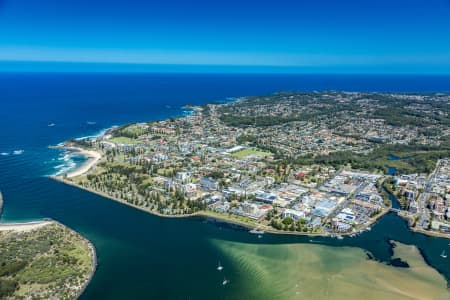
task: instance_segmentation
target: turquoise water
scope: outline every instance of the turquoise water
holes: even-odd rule
[[[127,122],[163,118],[183,114],[181,107],[187,103],[199,104],[209,101],[222,101],[228,97],[265,93],[280,90],[336,89],[357,90],[407,90],[414,87],[420,91],[445,90],[449,85],[449,77],[429,78],[401,77],[397,78],[369,77],[306,76],[218,75],[153,75],[20,74],[1,74],[0,83],[1,108],[0,113],[0,153],[7,153],[0,156],[0,187],[6,200],[2,221],[31,220],[48,217],[55,219],[73,228],[92,241],[97,248],[99,267],[83,298],[94,299],[239,299],[246,287],[236,284],[245,276],[228,257],[220,253],[211,241],[225,241],[272,244],[291,243],[310,243],[310,237],[265,235],[261,240],[239,228],[198,219],[170,219],[156,217],[89,193],[54,181],[45,176],[82,162],[84,158],[69,156],[47,147],[70,138],[96,134],[106,127]],[[430,237],[409,232],[404,221],[393,214],[388,214],[369,231],[353,239],[339,240],[315,237],[313,241],[334,247],[353,246],[367,249],[379,260],[386,261],[390,260],[391,250],[388,239],[418,246],[428,263],[450,280],[450,265],[438,255],[445,249],[449,252],[448,240]],[[216,267],[219,259],[224,267],[224,274],[217,272]],[[221,283],[225,275],[232,282],[224,287]],[[50,128],[48,123],[56,123]]]

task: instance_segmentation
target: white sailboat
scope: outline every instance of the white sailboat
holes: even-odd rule
[[[256,234],[260,235],[264,234],[264,231],[257,229],[259,228],[255,228],[251,230],[248,232],[252,234]]]
[[[447,253],[446,255],[445,250],[443,250],[440,256],[443,258],[447,258]]]
[[[220,260],[217,267],[218,272],[219,271],[222,271],[223,270],[223,266],[221,265]]]
[[[225,277],[222,283],[223,287],[224,286],[229,283],[229,279],[228,281]]]

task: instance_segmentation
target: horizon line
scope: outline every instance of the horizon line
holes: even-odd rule
[[[208,73],[259,74],[326,75],[408,75],[417,76],[450,76],[450,70],[427,70],[421,71],[417,70],[417,66],[405,66],[412,69],[409,70],[396,70],[395,65],[381,65],[377,64],[355,65],[331,65],[327,66],[319,65],[257,65],[251,64],[247,65],[239,64],[179,64],[157,63],[119,62],[96,62],[62,61],[34,61],[4,60],[0,59],[0,73],[194,73]],[[432,66],[421,66],[422,68]],[[45,66],[49,68],[42,68]]]

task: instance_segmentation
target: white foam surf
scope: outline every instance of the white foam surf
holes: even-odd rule
[[[13,153],[15,155],[20,155],[24,153],[24,150],[20,150],[22,149],[18,150],[14,150]]]

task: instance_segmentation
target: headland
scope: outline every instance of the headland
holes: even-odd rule
[[[83,292],[92,278],[97,266],[97,260],[95,248],[89,241],[76,232],[54,220],[44,219],[46,220],[21,223],[0,223],[0,246],[2,250],[0,254],[0,298],[5,299],[30,298],[37,297],[41,299],[54,297],[68,299],[77,299]],[[0,201],[2,197],[0,192]]]

